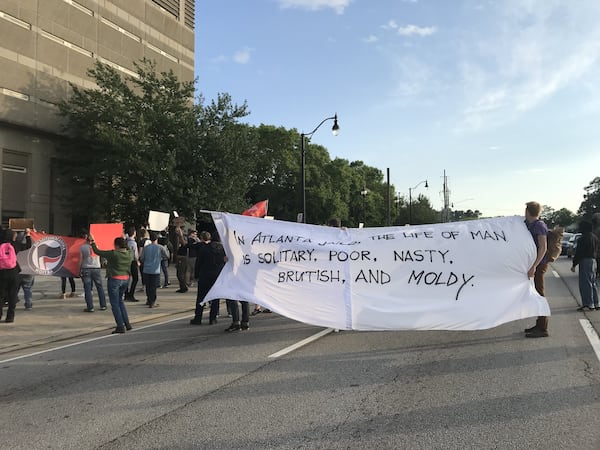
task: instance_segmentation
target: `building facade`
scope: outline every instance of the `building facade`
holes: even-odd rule
[[[158,72],[172,69],[180,81],[192,81],[194,77],[194,0],[0,0],[0,155],[2,167],[0,174],[0,208],[3,226],[12,218],[34,218],[36,229],[63,234],[71,232],[72,226],[69,205],[64,202],[64,193],[58,192],[60,184],[57,149],[61,139],[61,125],[57,104],[69,95],[70,83],[87,88],[95,87],[94,81],[85,74],[97,59],[126,75],[136,76],[134,64],[144,58],[155,61]]]

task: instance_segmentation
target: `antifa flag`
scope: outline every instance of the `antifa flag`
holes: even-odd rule
[[[268,205],[268,200],[264,200],[255,204],[248,209],[243,212],[242,215],[248,216],[259,217],[261,218],[267,215]]]
[[[80,246],[85,243],[85,239],[61,236],[42,233],[32,231],[31,236],[32,244],[31,248],[18,253],[17,257],[22,274],[41,275],[67,277],[79,277],[80,257]]]

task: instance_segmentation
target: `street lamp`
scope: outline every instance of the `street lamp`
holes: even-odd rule
[[[394,199],[395,207],[396,221],[397,219],[399,206],[399,202],[400,204],[402,198],[400,194],[398,193],[397,193]]]
[[[333,120],[332,132],[335,137],[339,134],[339,127],[336,113],[334,116],[323,119],[315,128],[312,132],[308,133],[301,133],[301,179],[302,187],[301,185],[302,197],[302,223],[306,223],[306,194],[305,151],[305,137],[309,137],[313,135],[319,128],[324,123],[329,120]]]
[[[425,183],[425,188],[428,188],[428,185],[427,180],[423,180],[413,187],[409,189],[409,224],[413,225],[412,224],[412,191],[422,184]]]
[[[360,191],[360,193],[363,199],[363,224],[366,224],[366,197],[369,191],[368,191],[366,187],[364,187],[363,190]]]

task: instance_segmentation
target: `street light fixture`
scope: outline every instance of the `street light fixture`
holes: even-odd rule
[[[409,224],[413,225],[412,224],[412,191],[422,184],[425,183],[425,188],[428,188],[428,185],[427,180],[423,180],[413,187],[409,189]]]
[[[323,119],[310,133],[301,133],[301,177],[302,205],[302,223],[306,223],[306,180],[305,157],[305,137],[309,137],[313,135],[326,121],[331,120],[335,121],[332,127],[332,132],[334,136],[338,136],[340,128],[338,124],[337,113],[334,116]]]
[[[364,187],[363,190],[360,191],[360,193],[363,199],[363,224],[366,224],[366,197],[369,191],[368,191],[366,187]]]

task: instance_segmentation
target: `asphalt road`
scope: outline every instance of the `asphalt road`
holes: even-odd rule
[[[191,326],[184,318],[117,336],[91,335],[88,342],[0,364],[0,449],[187,449],[191,448],[232,449],[600,449],[600,363],[579,321],[587,316],[576,311],[576,275],[568,272],[569,262],[563,258],[552,266],[560,278],[548,273],[547,291],[552,310],[549,339],[524,339],[522,330],[534,320],[517,321],[489,330],[473,332],[351,332],[329,333],[307,345],[277,358],[269,356],[322,330],[266,313],[252,318],[250,331],[226,334],[227,320],[212,326]]]

